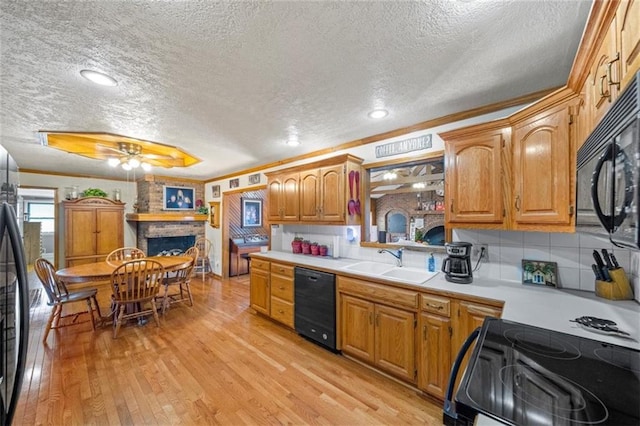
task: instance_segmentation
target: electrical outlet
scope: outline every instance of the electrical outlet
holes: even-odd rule
[[[486,263],[489,259],[489,257],[488,244],[483,243],[479,243],[474,245],[472,251],[472,257],[477,260],[482,252],[482,249],[484,249],[483,257],[482,261]]]

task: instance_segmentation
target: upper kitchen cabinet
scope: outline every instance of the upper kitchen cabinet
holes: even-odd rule
[[[100,197],[87,197],[76,200],[63,202],[65,227],[64,231],[65,247],[65,267],[103,261],[110,252],[117,248],[124,246],[124,203]]]
[[[452,228],[543,230],[550,232],[568,232],[573,230],[573,213],[575,185],[575,154],[572,125],[575,113],[579,105],[579,98],[568,89],[561,89],[508,118],[440,134],[445,142],[445,200],[447,208],[445,217],[447,225]]]
[[[452,227],[463,227],[467,224],[482,224],[484,228],[504,228],[506,219],[504,205],[503,168],[503,149],[509,136],[508,122],[504,120],[440,134],[445,141],[445,197],[446,201],[445,220]]]
[[[562,102],[557,106],[549,108],[534,107],[527,110],[527,115],[516,114],[513,118],[512,153],[512,229],[529,230],[541,230],[548,225],[548,231],[571,231],[574,208],[574,195],[575,157],[571,132],[572,110],[579,102]]]
[[[362,173],[362,159],[349,155],[342,155],[312,163],[266,174],[268,179],[269,219],[272,223],[294,222],[299,223],[359,225],[361,221],[361,211],[359,207],[361,201],[362,189],[361,177]],[[286,205],[291,206],[287,212]],[[284,181],[285,176],[288,180]]]
[[[591,15],[573,68],[567,85],[581,96],[584,103],[579,118],[579,129],[576,135],[576,149],[582,144],[626,86],[640,67],[640,0],[594,2]]]
[[[324,167],[313,169],[300,173],[300,217],[301,221],[313,221],[342,222],[345,218],[345,211],[348,207],[343,201],[345,177],[344,165],[339,164],[337,165]],[[355,180],[351,179],[350,184],[351,192],[355,184]]]
[[[268,180],[268,216],[269,222],[275,223],[284,222],[297,222],[299,219],[299,176],[298,172],[290,172],[288,173],[267,174]]]
[[[621,89],[625,87],[633,77],[635,71],[640,68],[640,0],[622,0],[619,4],[616,14],[616,27],[619,32],[618,38],[621,74],[619,80],[621,84]]]

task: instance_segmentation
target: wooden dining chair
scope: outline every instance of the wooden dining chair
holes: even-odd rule
[[[193,298],[190,286],[191,278],[198,256],[199,250],[195,246],[188,249],[184,255],[192,258],[191,262],[185,267],[176,271],[174,275],[166,277],[163,281],[164,291],[162,299],[162,315],[164,315],[169,306],[175,303],[188,302],[189,306],[193,306]]]
[[[194,269],[195,272],[201,272],[203,281],[205,278],[205,274],[212,271],[211,263],[209,258],[212,245],[208,239],[204,238],[200,238],[195,241],[195,246],[199,252]]]
[[[135,247],[122,247],[112,251],[107,255],[106,260],[108,263],[118,265],[125,261],[140,259],[146,257],[145,253],[141,250]]]
[[[111,281],[113,293],[114,313],[114,327],[113,338],[115,339],[123,322],[132,318],[140,318],[152,314],[158,327],[160,325],[155,301],[164,276],[164,268],[160,262],[150,259],[136,259],[122,264],[115,269],[111,276]]]
[[[53,308],[47,322],[43,338],[43,343],[46,342],[50,330],[80,324],[90,321],[94,331],[96,327],[94,313],[94,309],[98,316],[98,320],[102,318],[99,306],[96,299],[97,292],[97,288],[86,288],[69,291],[61,280],[57,278],[54,266],[47,260],[43,258],[37,258],[34,263],[34,267],[37,277],[41,282],[47,294],[48,300],[47,304]],[[63,315],[62,311],[65,304],[84,301],[87,305],[89,310],[80,312]],[[77,321],[78,316],[85,313],[89,313],[90,320],[81,321]],[[74,317],[72,321],[64,321],[64,318]]]

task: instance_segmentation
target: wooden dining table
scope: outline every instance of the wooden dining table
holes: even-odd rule
[[[55,271],[58,278],[66,284],[75,284],[93,282],[109,281],[112,273],[123,262],[109,262],[104,261],[100,262],[84,264],[69,267]],[[154,256],[147,259],[159,262],[164,268],[166,272],[172,272],[187,267],[192,260],[190,256]]]
[[[98,288],[97,300],[102,312],[109,312],[112,300],[111,275],[116,268],[124,262],[109,262],[104,261],[100,262],[72,266],[56,271],[57,277],[66,285],[75,289],[86,287]],[[158,261],[164,268],[166,272],[172,272],[187,267],[192,260],[192,257],[186,256],[152,256],[147,259]],[[104,324],[108,322],[111,318],[108,316],[102,318]],[[73,310],[80,307],[69,307]]]

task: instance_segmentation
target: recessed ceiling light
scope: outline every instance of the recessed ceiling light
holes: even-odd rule
[[[388,111],[383,109],[377,109],[368,113],[368,115],[370,118],[377,119],[383,118],[387,116],[388,115]]]
[[[105,74],[96,71],[86,70],[81,70],[80,73],[83,77],[94,83],[105,86],[117,86],[117,81],[111,77]]]
[[[300,142],[297,136],[298,135],[290,135],[286,142],[287,145],[290,146],[296,146],[300,145]]]

